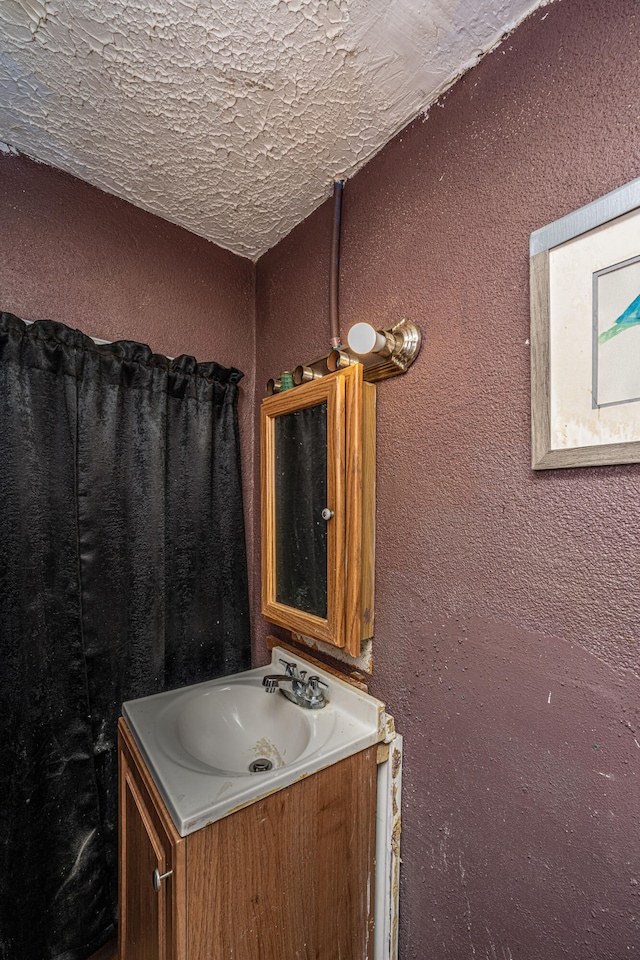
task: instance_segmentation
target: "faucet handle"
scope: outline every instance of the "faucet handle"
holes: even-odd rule
[[[280,662],[285,668],[285,672],[286,676],[291,677],[297,678],[298,674],[297,663],[288,661],[280,658]]]
[[[320,687],[328,688],[328,685],[321,680],[317,675],[313,675],[307,680],[305,694],[309,701],[321,707],[326,702],[325,697]]]

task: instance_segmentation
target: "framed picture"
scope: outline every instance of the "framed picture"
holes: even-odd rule
[[[530,235],[532,466],[534,470],[640,462],[640,178]]]

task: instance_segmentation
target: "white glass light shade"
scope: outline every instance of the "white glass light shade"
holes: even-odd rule
[[[371,324],[364,322],[358,322],[349,331],[347,339],[349,347],[353,352],[359,355],[365,355],[372,352],[379,352],[386,346],[386,340],[385,336],[374,328]]]

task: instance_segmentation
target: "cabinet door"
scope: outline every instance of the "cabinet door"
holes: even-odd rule
[[[270,622],[359,654],[360,639],[373,634],[373,534],[375,491],[375,387],[363,383],[361,365],[356,365],[263,401],[261,423],[262,499],[262,558],[263,616]]]
[[[135,749],[128,732],[121,727],[119,829],[120,853],[119,960],[181,960],[184,956],[180,929],[181,857],[183,841],[164,822],[166,813],[159,810],[157,801],[152,795],[146,782],[148,774],[133,753]]]
[[[262,408],[263,528],[263,614],[271,621],[325,641],[342,645],[345,514],[344,464],[345,460],[345,377],[333,375],[279,395],[264,402]]]
[[[375,883],[375,827],[376,821],[377,745],[345,759],[188,836],[189,883],[188,898],[190,960],[372,960]]]

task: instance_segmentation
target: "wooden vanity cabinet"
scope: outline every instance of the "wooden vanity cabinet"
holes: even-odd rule
[[[377,749],[374,745],[183,838],[178,836],[126,725],[120,719],[120,897],[120,960],[336,960],[372,960]],[[173,871],[156,892],[153,885],[153,870]]]

